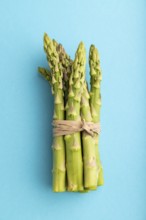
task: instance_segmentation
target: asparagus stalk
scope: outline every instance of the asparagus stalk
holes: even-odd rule
[[[82,134],[83,150],[84,169],[84,187],[87,189],[96,189],[97,185],[97,169],[96,154],[95,141],[94,137],[89,134],[85,131],[84,130]],[[89,93],[88,91],[86,82],[84,82],[83,93],[82,92],[81,103],[81,118],[87,122],[92,122],[92,118],[89,100]]]
[[[69,85],[68,98],[66,106],[66,119],[69,120],[81,120],[80,113],[80,105],[82,89],[84,81],[85,71],[85,60],[86,62],[85,49],[84,44],[81,42],[78,47],[72,67],[72,72],[69,81]],[[82,156],[81,141],[80,132],[78,132],[73,134],[65,136],[66,148],[66,161],[67,173],[68,191],[82,191],[84,190],[83,185],[83,165]]]
[[[54,95],[54,114],[53,119],[55,120],[64,119],[64,100],[63,96],[64,96],[62,83],[62,79],[63,77],[61,67],[59,61],[59,57],[55,47],[52,40],[49,38],[47,34],[45,34],[44,37],[44,49],[46,53],[48,62],[49,65],[52,73],[51,80],[52,87],[52,91]],[[62,192],[66,190],[66,178],[65,157],[65,148],[63,136],[58,136],[60,137],[54,137],[53,142],[53,172],[53,191],[56,192]]]
[[[91,45],[89,55],[89,59],[90,71],[91,79],[90,83],[91,85],[90,100],[91,110],[92,114],[93,122],[97,123],[100,122],[100,116],[101,98],[100,90],[101,74],[100,63],[98,50],[96,49],[94,45]],[[96,134],[95,136],[96,150],[97,166],[98,164],[97,174],[98,178],[97,185],[99,186],[104,184],[103,171],[103,170],[100,159],[98,143],[99,141],[99,136]]]
[[[51,84],[51,72],[48,70],[44,68],[40,67],[38,67],[38,71],[48,82],[49,80],[50,86]]]
[[[72,61],[61,44],[56,44],[58,43],[54,40],[56,47],[56,49],[58,53],[60,62],[62,67],[63,77],[63,85],[64,95],[65,99],[64,100],[66,105],[68,95],[69,85],[69,80],[71,73],[72,65]]]
[[[73,61],[71,60],[69,56],[66,52],[64,48],[60,43],[58,44],[56,40],[53,39],[53,43],[56,48],[56,50],[58,54],[61,67],[63,75],[63,79],[62,84],[63,82],[64,98],[65,96],[64,101],[66,104],[68,94],[69,86],[69,79],[71,74],[72,64]],[[46,80],[50,79],[51,75],[51,74],[47,69],[39,67],[38,70],[40,73],[40,74],[44,76]]]

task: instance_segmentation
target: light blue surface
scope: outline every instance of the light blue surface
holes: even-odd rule
[[[67,1],[27,0],[23,1],[13,0],[0,0],[0,7],[0,124],[0,220],[67,220],[91,219],[108,220],[146,220],[146,214],[146,98],[146,21],[146,0],[113,0]],[[51,37],[63,43],[68,53],[73,57],[79,41],[83,40],[88,51],[90,44],[94,43],[99,49],[103,74],[102,89],[102,132],[100,140],[100,147],[101,157],[104,169],[105,185],[98,190],[87,194],[73,193],[66,193],[54,194],[51,189],[51,171],[52,165],[51,144],[52,140],[51,125],[53,110],[53,101],[48,83],[37,74],[37,66],[47,66],[42,40],[44,31],[48,33]]]

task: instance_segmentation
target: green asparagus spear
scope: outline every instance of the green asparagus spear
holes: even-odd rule
[[[80,113],[80,104],[83,85],[84,81],[85,73],[85,65],[86,57],[84,44],[81,42],[78,47],[72,67],[72,72],[69,81],[69,85],[68,98],[66,106],[66,119],[69,120],[74,120],[76,121],[81,120]],[[66,148],[66,161],[67,173],[68,191],[82,191],[84,190],[83,183],[83,167],[82,154],[81,141],[80,132],[78,132],[73,134],[65,136]]]
[[[57,43],[57,41],[53,39],[53,43],[55,47],[58,54],[61,67],[63,75],[63,81],[62,79],[64,94],[64,100],[66,104],[68,92],[69,86],[69,79],[71,74],[72,64],[73,61],[72,61],[62,45],[63,44]],[[46,80],[50,79],[51,75],[51,74],[47,69],[43,68],[39,68],[38,70],[40,73],[40,74],[44,76]]]
[[[64,97],[62,81],[63,76],[61,68],[59,61],[59,57],[55,47],[52,40],[49,38],[47,34],[45,34],[44,37],[44,49],[46,53],[48,62],[49,65],[52,73],[51,80],[52,87],[52,91],[54,94],[54,115],[53,119],[55,120],[64,119],[64,100],[63,95]],[[54,137],[53,142],[53,191],[56,192],[62,192],[66,190],[66,178],[65,157],[65,148],[63,136],[58,136],[60,137]]]
[[[96,189],[97,185],[97,169],[96,154],[95,141],[94,137],[89,134],[85,131],[83,131],[82,134],[83,152],[84,170],[84,187],[87,189]],[[82,92],[81,103],[81,114],[82,120],[84,120],[87,122],[92,122],[92,118],[89,100],[89,94],[86,82],[84,82],[83,93]]]
[[[101,74],[100,63],[99,56],[98,52],[94,45],[91,45],[89,54],[89,58],[90,70],[91,79],[90,83],[91,85],[90,100],[91,110],[92,114],[93,122],[97,123],[100,122],[100,116],[101,98],[100,90]],[[98,180],[97,185],[99,185],[99,186],[104,184],[103,171],[103,170],[100,159],[98,143],[99,141],[99,136],[97,135],[95,135],[96,149],[97,149],[96,154],[98,168],[97,171]]]
[[[68,93],[69,87],[69,80],[71,73],[72,65],[72,61],[61,44],[56,44],[58,43],[54,40],[56,47],[56,49],[58,53],[60,62],[62,67],[63,77],[63,85],[64,95],[65,99],[64,100],[66,105]]]

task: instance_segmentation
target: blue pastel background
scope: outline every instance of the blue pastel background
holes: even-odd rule
[[[104,220],[146,220],[146,214],[146,97],[146,11],[146,0],[105,0],[101,1],[97,0],[52,1],[48,0],[22,0],[0,0],[0,7],[0,220],[67,220],[95,219]],[[103,76],[102,87],[102,112],[101,116],[102,130],[100,141],[100,147],[101,157],[104,169],[105,185],[96,191],[87,194],[73,193],[64,193],[56,194],[52,192],[51,185],[52,154],[51,149],[52,136],[51,125],[53,110],[53,101],[48,83],[40,77],[37,71],[38,65],[48,67],[43,49],[43,35],[46,31],[51,37],[62,43],[73,59],[79,41],[83,40],[86,46],[87,52],[92,42],[98,47],[100,53]]]

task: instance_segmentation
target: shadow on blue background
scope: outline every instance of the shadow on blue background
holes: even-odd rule
[[[145,139],[146,121],[145,117],[146,109],[146,67],[145,63],[146,51],[145,36],[146,38],[145,19],[146,4],[144,0],[102,1],[91,0],[87,1],[69,1],[65,0],[59,1],[20,1],[0,0],[0,72],[1,76],[0,85],[0,184],[0,220],[22,220],[73,219],[128,220],[146,220],[146,177],[145,173],[146,143]],[[102,132],[100,138],[100,152],[104,169],[105,185],[97,190],[89,193],[53,193],[51,188],[52,180],[52,152],[51,148],[52,142],[52,131],[53,99],[48,82],[43,79],[37,72],[38,65],[48,67],[43,49],[43,35],[46,31],[50,36],[63,44],[73,59],[78,44],[82,39],[85,43],[88,55],[89,45],[93,43],[99,48],[103,76],[102,85],[102,112],[101,116]],[[87,72],[87,80],[89,81],[89,75]]]

